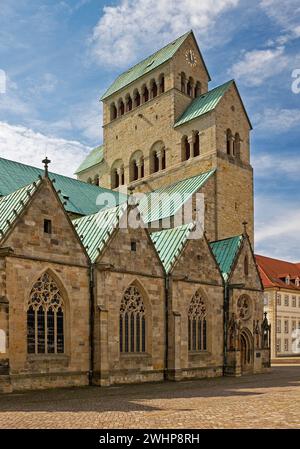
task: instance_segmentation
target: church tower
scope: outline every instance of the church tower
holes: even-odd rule
[[[87,161],[82,164],[83,168],[77,171],[78,178],[85,181],[99,178],[100,185],[112,189],[131,187],[137,192],[149,192],[211,170],[215,170],[211,188],[204,191],[206,196],[205,201],[212,205],[211,227],[209,239],[216,240],[243,233],[242,223],[247,221],[249,237],[253,243],[253,174],[250,162],[250,146],[249,137],[251,125],[234,80],[210,90],[208,86],[210,77],[192,30],[177,39],[119,76],[103,95],[103,135],[104,143],[97,164]]]

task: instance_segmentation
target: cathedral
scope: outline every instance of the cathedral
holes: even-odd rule
[[[192,30],[120,75],[103,94],[103,145],[93,149],[76,171],[77,179],[49,172],[50,161],[46,157],[43,169],[0,158],[0,392],[85,385],[107,386],[120,383],[134,383],[260,373],[270,369],[270,326],[263,311],[263,286],[253,253],[254,235],[253,202],[253,170],[250,163],[250,132],[252,127],[235,82],[231,80],[213,89],[209,88],[210,76]]]

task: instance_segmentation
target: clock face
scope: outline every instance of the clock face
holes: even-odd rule
[[[186,59],[189,64],[194,67],[195,67],[197,63],[197,59],[193,50],[192,51],[191,49],[186,52]]]

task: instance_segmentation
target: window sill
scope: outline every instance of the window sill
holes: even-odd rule
[[[39,362],[47,361],[51,361],[55,360],[60,361],[64,361],[69,360],[70,357],[68,355],[64,354],[28,354],[27,356],[27,360],[30,361],[41,361]]]
[[[210,356],[211,354],[211,352],[207,350],[203,350],[201,351],[189,351],[189,356],[193,357],[202,356]]]
[[[120,353],[120,358],[148,358],[152,356],[148,353]]]

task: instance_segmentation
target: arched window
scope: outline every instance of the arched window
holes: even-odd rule
[[[240,156],[240,143],[241,141],[239,133],[236,133],[234,138],[233,147],[233,155],[237,157],[238,159]]]
[[[192,96],[193,96],[193,79],[194,78],[190,77],[187,84],[187,95]]]
[[[245,276],[248,276],[249,274],[249,262],[248,255],[245,255],[244,262],[244,272]]]
[[[125,292],[121,302],[119,321],[120,343],[120,353],[142,353],[146,352],[146,324],[145,309],[142,295],[136,286],[132,285]]]
[[[194,97],[196,98],[200,96],[201,94],[201,83],[198,81],[197,81],[195,86],[194,93]]]
[[[162,93],[164,93],[165,89],[165,79],[164,74],[161,74],[159,78],[159,91],[160,95]]]
[[[95,175],[94,179],[94,183],[95,185],[99,186],[99,183],[100,179],[98,174],[96,175]]]
[[[152,80],[150,84],[151,88],[151,98],[155,98],[158,94],[158,90],[157,85],[155,80]]]
[[[118,116],[120,116],[124,115],[125,111],[125,107],[124,103],[122,99],[120,99],[118,103]]]
[[[130,112],[132,109],[133,104],[132,101],[131,96],[128,94],[126,97],[126,112]]]
[[[44,273],[33,286],[28,303],[27,316],[27,349],[29,354],[55,354],[64,353],[65,340],[64,333],[65,324],[64,323],[64,303],[62,295],[56,283],[49,273]]]
[[[197,131],[194,132],[193,141],[193,153],[194,157],[196,157],[200,155],[200,141],[199,132]]]
[[[163,141],[158,141],[151,147],[150,152],[150,173],[155,173],[166,168],[166,157],[165,146]]]
[[[134,93],[134,107],[136,107],[140,106],[141,102],[141,100],[140,95],[138,90],[135,90]]]
[[[228,155],[231,155],[232,153],[232,133],[230,129],[227,129],[226,134],[226,151]]]
[[[187,136],[183,136],[182,139],[182,161],[185,161],[189,159],[190,157],[190,144]]]
[[[115,161],[112,167],[111,172],[111,188],[114,189],[119,187],[120,186],[125,184],[124,167],[124,165],[121,159]]]
[[[130,181],[135,181],[139,179],[144,177],[144,162],[143,153],[139,150],[135,152],[134,152],[130,159],[129,166],[129,173]]]
[[[184,72],[181,72],[181,92],[186,93],[186,77]]]
[[[115,103],[112,103],[110,107],[110,119],[113,120],[117,118],[117,109],[115,105]]]
[[[143,87],[142,94],[142,99],[143,103],[147,102],[149,99],[149,91],[146,85]]]
[[[87,180],[87,183],[92,184],[92,179],[90,176]]]
[[[202,297],[200,291],[197,291],[193,297],[190,303],[188,311],[188,351],[202,351],[207,350],[207,308],[205,302]]]

